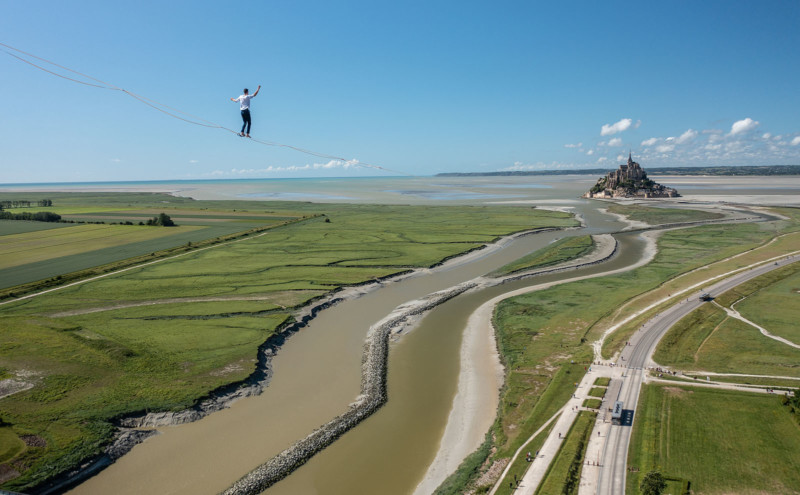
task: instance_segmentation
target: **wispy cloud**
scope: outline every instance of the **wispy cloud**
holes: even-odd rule
[[[618,137],[617,138],[613,138],[608,141],[607,145],[610,146],[620,146],[622,143],[622,139]]]
[[[613,135],[614,134],[625,131],[631,127],[633,123],[632,119],[628,118],[624,118],[613,124],[604,124],[601,128],[601,136]],[[641,121],[638,121],[636,127],[640,125]]]
[[[564,147],[567,148],[581,148],[582,146],[582,142],[578,142],[580,143],[572,144],[565,144]]]
[[[790,143],[792,146],[796,146],[800,145],[800,136],[797,136],[793,138]]]
[[[270,166],[258,169],[254,168],[241,169],[233,168],[228,171],[216,170],[210,173],[210,175],[217,176],[238,176],[264,174],[287,173],[340,169],[348,169],[356,167],[360,161],[354,159],[349,161],[335,160],[331,160],[325,163],[306,164],[301,166]]]
[[[641,142],[641,146],[647,147],[652,146],[658,142],[661,139],[654,137],[648,139]]]

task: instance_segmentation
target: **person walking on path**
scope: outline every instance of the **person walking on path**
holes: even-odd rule
[[[247,88],[243,89],[243,94],[236,98],[231,98],[231,101],[240,102],[240,107],[243,124],[241,131],[239,135],[243,137],[250,137],[251,119],[249,107],[250,107],[250,100],[255,97],[256,97],[260,90],[261,86],[260,84],[256,91],[251,96]],[[244,132],[246,127],[246,133]]]

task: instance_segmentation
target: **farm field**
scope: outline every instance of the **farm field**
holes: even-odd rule
[[[199,207],[214,209],[214,215],[235,217],[220,223],[226,228],[249,215],[245,222],[265,222],[292,217],[305,218],[303,222],[280,225],[267,231],[203,249],[182,251],[180,255],[24,300],[8,302],[0,307],[0,366],[4,377],[23,378],[34,384],[34,388],[0,399],[0,416],[18,438],[37,438],[37,446],[26,445],[1,463],[8,480],[3,488],[24,490],[98,452],[114,432],[110,421],[123,414],[148,410],[179,410],[190,406],[216,388],[246,379],[254,370],[258,347],[293,318],[293,312],[316,297],[345,286],[359,284],[420,267],[428,267],[452,256],[475,249],[503,235],[536,228],[573,226],[576,222],[565,213],[510,207],[419,207],[285,203],[260,203],[258,212],[243,211],[245,203],[204,203]],[[184,204],[176,218],[190,214]]]
[[[760,493],[789,494],[800,491],[800,472],[796,469],[800,461],[800,426],[776,395],[653,384],[644,386],[640,397],[628,459],[629,465],[638,468],[638,472],[628,473],[628,493],[637,493],[641,476],[653,469],[659,470],[665,477],[690,481],[693,494]]]
[[[78,224],[65,228],[58,228],[18,234],[0,235],[0,273],[7,268],[102,249],[137,242],[146,241],[176,234],[183,234],[200,228],[181,226],[170,228],[157,228],[145,226],[134,226],[83,224]]]

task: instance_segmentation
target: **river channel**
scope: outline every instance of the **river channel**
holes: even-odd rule
[[[76,494],[116,493],[211,494],[225,490],[231,483],[343,411],[360,392],[362,345],[370,325],[385,317],[398,305],[484,274],[564,236],[614,232],[624,227],[616,218],[597,211],[597,203],[581,200],[566,200],[583,218],[588,227],[576,230],[547,232],[520,237],[502,247],[464,263],[445,267],[401,280],[321,312],[308,326],[290,338],[273,359],[274,376],[262,395],[237,401],[233,406],[194,423],[160,429],[161,434],[147,440],[108,468],[71,491]],[[458,381],[460,340],[468,316],[484,302],[503,293],[541,283],[614,270],[631,265],[642,256],[644,243],[636,234],[619,234],[620,255],[602,264],[532,278],[463,294],[431,310],[411,332],[390,347],[388,378],[388,404],[284,480],[267,490],[267,494],[342,494],[365,493],[404,494],[412,492],[433,459],[446,424]]]

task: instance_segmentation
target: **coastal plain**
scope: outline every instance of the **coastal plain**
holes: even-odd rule
[[[4,340],[0,378],[34,385],[0,400],[2,463],[20,474],[1,487],[21,489],[99,452],[112,436],[111,421],[131,410],[176,411],[192,405],[216,387],[246,379],[257,365],[255,357],[260,345],[295,316],[297,310],[328,293],[367,282],[383,281],[476,249],[511,233],[547,227],[570,228],[577,224],[568,214],[523,206],[418,207],[243,201],[225,205],[160,195],[158,201],[178,203],[161,209],[141,200],[127,199],[133,212],[175,211],[175,218],[209,217],[203,209],[215,207],[216,224],[231,229],[226,235],[247,232],[254,224],[229,225],[247,216],[261,216],[263,230],[198,248],[181,239],[159,262],[0,307]],[[784,220],[712,224],[724,216],[720,209],[679,204],[667,209],[647,204],[608,205],[609,213],[626,216],[632,225],[699,223],[659,234],[651,263],[622,273],[555,286],[500,302],[493,319],[505,376],[496,420],[480,447],[437,492],[508,493],[508,477],[527,467],[525,462],[511,458],[527,438],[559,410],[595,357],[591,343],[641,307],[717,270],[721,272],[755,259],[797,250],[798,210],[789,207],[768,210]],[[585,255],[592,247],[585,237],[568,237],[532,254],[518,267],[506,266],[507,273],[549,266]],[[604,356],[611,357],[624,345],[626,333],[637,328],[635,320],[604,339]],[[134,217],[119,210],[94,212],[87,205],[75,213],[114,222]],[[754,296],[739,303],[741,312],[755,319],[759,303]],[[776,282],[782,298],[793,282],[791,273]],[[702,485],[710,475],[702,472],[680,475]],[[517,468],[499,480],[499,469],[511,462]],[[793,329],[777,326],[775,333],[794,338]],[[20,419],[35,410],[38,420],[26,424]],[[547,486],[561,486],[557,474],[548,476]],[[709,345],[709,359],[726,360]],[[569,462],[553,472],[572,473]],[[754,360],[772,351],[756,348]],[[791,477],[780,481],[791,490],[795,483]],[[773,320],[789,321],[791,314],[773,316]],[[729,344],[740,338],[735,335],[721,340]],[[773,368],[759,370],[772,375]]]
[[[101,452],[102,446],[111,440],[113,419],[144,410],[179,410],[190,406],[218,387],[246,379],[254,370],[259,346],[290,320],[294,311],[325,293],[432,265],[514,232],[546,227],[564,227],[576,224],[567,214],[524,207],[425,207],[288,204],[270,203],[268,212],[257,202],[212,205],[228,211],[215,211],[212,218],[225,220],[222,233],[251,228],[256,206],[260,217],[302,219],[295,223],[273,222],[265,232],[174,254],[157,262],[18,301],[9,298],[2,307],[2,376],[33,386],[1,400],[5,433],[13,432],[20,438],[38,438],[37,443],[5,456],[6,487],[24,490]],[[132,205],[137,211],[154,204],[181,203],[176,218],[210,218],[201,202],[187,216],[187,201],[161,195],[127,197],[120,193],[117,199]],[[130,231],[129,242],[137,242],[140,231],[170,232],[170,228],[115,226]],[[80,214],[96,220],[104,215],[92,213],[91,206],[83,206]],[[104,201],[84,195],[77,200],[89,205]],[[91,239],[81,248],[91,253]],[[172,241],[183,248],[183,237]],[[65,274],[71,271],[67,263],[61,268]],[[31,239],[17,239],[18,245]]]

